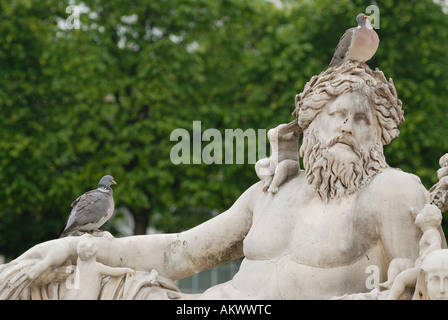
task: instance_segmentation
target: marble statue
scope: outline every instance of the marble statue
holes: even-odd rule
[[[293,123],[279,126],[271,132],[270,142],[278,151],[259,163],[256,170],[262,180],[247,188],[228,210],[189,230],[180,233],[133,236],[119,238],[95,237],[91,238],[97,249],[96,261],[113,268],[130,268],[136,271],[134,276],[122,276],[118,281],[113,277],[102,279],[101,299],[325,299],[358,294],[369,294],[375,296],[366,285],[367,269],[371,266],[376,266],[381,284],[386,281],[389,264],[395,259],[415,262],[419,257],[423,231],[415,222],[415,216],[431,203],[431,195],[417,176],[389,167],[382,148],[399,135],[398,127],[404,120],[401,102],[398,98],[393,81],[387,80],[382,71],[360,67],[350,61],[340,66],[330,68],[311,78],[296,99]],[[77,265],[77,249],[82,237],[71,236],[38,244],[11,262],[0,266],[0,299],[62,298],[67,276],[63,274],[64,267]],[[231,280],[212,287],[201,294],[192,295],[179,292],[170,282],[231,261],[244,256],[239,270]],[[441,237],[440,250],[446,249],[445,238],[440,225],[431,228],[431,235]],[[437,201],[443,204],[445,184]],[[297,140],[303,131],[303,141],[298,149]],[[433,269],[424,269],[426,273],[421,277],[428,278]],[[303,159],[303,170],[298,165],[298,155]],[[430,258],[436,250],[427,256],[421,269]],[[426,284],[427,291],[432,293],[432,287]],[[154,275],[164,280],[154,281]]]

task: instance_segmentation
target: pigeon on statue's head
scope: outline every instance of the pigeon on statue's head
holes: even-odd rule
[[[362,13],[357,15],[356,20],[359,26],[348,29],[341,38],[336,48],[332,59],[328,68],[340,66],[347,61],[352,61],[368,66],[364,63],[371,59],[378,49],[379,43],[379,37],[371,25],[369,19],[369,17]]]
[[[61,231],[60,238],[64,237],[75,231],[82,230],[91,232],[96,231],[111,217],[114,211],[114,207],[113,192],[111,188],[111,185],[116,183],[111,175],[105,175],[100,180],[98,184],[98,188],[85,193],[72,202],[72,209],[67,221]]]

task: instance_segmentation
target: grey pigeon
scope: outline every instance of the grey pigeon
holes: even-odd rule
[[[112,216],[114,209],[113,190],[111,189],[111,185],[116,183],[111,175],[104,175],[98,183],[98,188],[87,192],[80,196],[75,200],[71,204],[72,209],[67,221],[60,233],[60,238],[64,237],[77,230],[83,230],[91,232],[97,230]]]
[[[359,26],[348,29],[341,38],[335,50],[334,55],[329,65],[329,68],[339,66],[345,62],[351,60],[365,65],[365,62],[371,59],[378,49],[379,43],[379,37],[371,25],[369,19],[369,17],[362,13],[357,15],[356,20]]]

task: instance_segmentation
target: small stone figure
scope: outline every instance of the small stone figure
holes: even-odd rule
[[[422,230],[423,234],[419,243],[420,250],[418,258],[412,266],[410,259],[397,258],[391,261],[388,271],[388,281],[380,286],[387,288],[390,286],[390,291],[387,298],[391,300],[398,300],[406,290],[406,288],[415,286],[420,267],[430,253],[441,249],[441,245],[442,241],[439,229],[442,218],[441,212],[435,205],[428,204],[416,215],[415,224]]]
[[[76,269],[74,277],[74,284],[66,282],[68,289],[69,289],[65,295],[64,299],[68,300],[72,300],[76,299],[81,300],[97,300],[101,289],[101,284],[103,276],[107,276],[118,277],[126,274],[135,275],[135,270],[128,268],[113,268],[96,261],[97,249],[92,236],[86,233],[79,242],[77,248],[78,257]]]
[[[422,264],[419,270],[415,292],[413,298],[415,300],[448,300],[448,289],[447,285],[448,273],[448,248],[431,252],[426,258]]]
[[[268,131],[268,138],[270,142],[271,150],[271,157],[261,159],[256,163],[255,168],[257,175],[263,182],[262,190],[265,192],[277,193],[279,187],[287,178],[296,174],[299,172],[298,139],[301,131],[295,130],[299,128],[295,120],[294,123],[282,124]]]

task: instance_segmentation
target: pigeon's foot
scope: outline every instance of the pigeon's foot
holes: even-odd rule
[[[364,62],[357,60],[353,60],[353,61],[357,66],[357,67],[366,69],[366,67],[368,67]]]
[[[352,61],[358,66],[356,67],[363,68],[366,72],[369,68],[370,71],[370,67],[364,62],[357,60]]]
[[[365,71],[367,71],[369,69],[370,71],[370,68],[366,63],[362,62],[362,66],[363,66]]]

